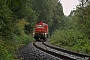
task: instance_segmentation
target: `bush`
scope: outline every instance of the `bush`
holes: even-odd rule
[[[5,47],[4,45],[3,47],[4,44],[2,40],[0,40],[0,44],[1,42],[0,47],[0,60],[13,60],[14,59],[11,53],[9,53],[9,52]]]
[[[67,30],[56,30],[51,37],[51,41],[49,41],[53,44],[66,47],[67,48],[77,51],[86,53],[90,54],[90,47],[89,49],[90,45],[89,42],[90,44],[90,39],[89,41],[88,37],[85,36],[85,33],[80,31],[76,29],[69,29]]]
[[[6,39],[2,39],[4,38],[0,35],[0,60],[14,60],[15,56],[16,58],[15,51],[18,50],[18,48],[24,45],[25,45],[30,42],[34,40],[31,34],[29,32],[29,35],[25,34],[24,30],[24,26],[27,24],[29,24],[23,19],[21,20],[17,23],[16,24],[14,27],[13,32],[11,32],[8,38],[6,37]],[[5,35],[7,36],[9,35]]]

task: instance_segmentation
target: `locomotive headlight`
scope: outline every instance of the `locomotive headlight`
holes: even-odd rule
[[[47,34],[46,32],[45,35]]]
[[[47,33],[45,33],[45,39],[47,37]]]
[[[33,33],[33,38],[35,34],[36,33]]]
[[[33,35],[35,34],[34,32]]]

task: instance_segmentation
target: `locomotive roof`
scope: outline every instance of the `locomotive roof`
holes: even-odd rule
[[[45,23],[47,24],[48,23],[41,21],[39,21],[35,24],[42,23],[40,22]]]
[[[45,25],[43,26],[47,25],[47,26],[49,25],[44,22],[41,21],[36,23],[37,27],[39,25]]]

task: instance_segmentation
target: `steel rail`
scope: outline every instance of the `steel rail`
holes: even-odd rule
[[[85,57],[83,58],[88,57],[88,60],[90,60],[90,55],[85,54],[72,51],[64,49],[61,48],[50,44],[45,43],[47,42],[42,42],[43,45],[44,43],[44,45],[53,49],[54,49],[65,52],[66,53],[74,55],[81,57]]]
[[[64,60],[75,60],[77,59],[70,58],[70,57],[59,54],[48,50],[43,48],[44,47],[37,46],[39,45],[35,43],[37,42],[33,42],[33,45],[37,48],[41,50],[54,56]]]

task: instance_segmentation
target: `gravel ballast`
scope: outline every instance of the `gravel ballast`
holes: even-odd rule
[[[18,59],[27,60],[63,60],[59,58],[51,55],[40,50],[33,46],[33,42],[32,42],[30,43],[29,43],[25,46],[17,51],[17,53]]]

